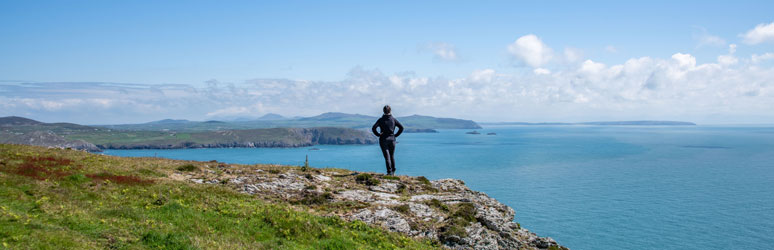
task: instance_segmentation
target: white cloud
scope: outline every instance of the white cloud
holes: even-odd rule
[[[698,48],[706,46],[721,47],[726,45],[726,41],[722,38],[708,33],[706,29],[702,27],[695,27],[695,31],[692,36],[698,42],[696,47]]]
[[[564,49],[564,56],[566,61],[570,63],[574,63],[579,61],[583,59],[583,53],[580,49],[568,47]]]
[[[759,55],[757,54],[753,54],[751,57],[751,61],[756,64],[761,62],[774,59],[774,53],[767,53]]]
[[[601,63],[597,63],[592,61],[593,60],[587,60],[582,63],[580,70],[579,68],[579,70],[583,72],[595,74],[600,72],[605,69],[605,65]]]
[[[617,53],[618,51],[619,50],[615,47],[611,45],[609,45],[605,47],[605,50],[608,52],[613,53]]]
[[[737,44],[730,44],[729,47],[729,53],[726,55],[722,55],[718,56],[718,62],[722,65],[730,65],[738,63],[739,59],[733,55],[736,51]]]
[[[244,106],[230,106],[212,111],[206,114],[207,117],[221,118],[225,118],[227,119],[231,118],[248,117],[258,117],[258,115],[264,113],[263,107],[262,103],[255,103],[255,104]]]
[[[515,57],[530,66],[536,68],[541,66],[549,62],[553,55],[552,49],[542,42],[536,35],[529,34],[519,38],[513,43],[508,46],[508,51]]]
[[[471,81],[478,82],[490,82],[495,76],[495,71],[492,69],[485,69],[481,70],[475,70],[471,73],[470,78]]]
[[[441,43],[431,43],[427,45],[427,49],[429,49],[434,55],[436,60],[445,61],[455,61],[459,60],[458,52],[454,45],[447,43],[439,42]]]
[[[717,36],[710,35],[706,35],[699,38],[699,47],[707,45],[714,46],[722,46],[726,44],[725,40]]]
[[[534,74],[539,75],[546,75],[551,73],[551,71],[547,69],[543,68],[535,68],[533,71]]]
[[[680,67],[687,68],[691,68],[695,67],[696,63],[696,58],[689,54],[675,53],[677,54],[672,55],[672,59],[676,61]]]
[[[767,24],[763,23],[756,26],[756,27],[741,35],[745,43],[750,44],[759,44],[765,42],[774,42],[774,22]]]

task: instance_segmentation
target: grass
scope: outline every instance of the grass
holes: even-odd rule
[[[299,209],[288,203],[269,203],[218,185],[205,185],[173,180],[167,176],[173,174],[182,161],[152,158],[124,158],[98,155],[75,151],[2,144],[0,150],[0,248],[23,249],[280,249],[429,249],[438,248],[429,241],[418,240],[370,226],[362,222],[348,222],[336,217],[324,217]],[[324,194],[309,198],[308,203],[326,203],[329,197]],[[327,204],[331,206],[357,206],[357,204]]]
[[[381,177],[382,179],[393,180],[400,180],[400,177],[396,176],[391,176],[385,175]]]

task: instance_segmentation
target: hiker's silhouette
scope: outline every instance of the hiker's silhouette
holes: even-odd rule
[[[395,162],[394,157],[396,142],[396,138],[404,131],[402,124],[391,115],[391,108],[388,104],[383,107],[383,116],[378,119],[372,127],[372,132],[379,137],[379,144],[385,160],[387,171],[387,175],[394,175],[395,171]],[[400,128],[395,134],[395,127]],[[377,132],[377,126],[381,130]]]

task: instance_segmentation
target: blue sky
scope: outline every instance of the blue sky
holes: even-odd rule
[[[774,51],[774,38],[768,25],[774,23],[774,3],[770,1],[650,1],[642,3],[623,1],[599,1],[587,4],[576,1],[464,1],[316,2],[208,1],[2,1],[0,9],[0,101],[0,115],[24,115],[43,120],[63,120],[86,123],[138,122],[161,118],[207,119],[214,118],[253,117],[272,112],[288,115],[310,115],[326,111],[375,113],[383,103],[390,103],[406,112],[494,121],[575,121],[633,119],[688,119],[709,123],[773,123],[774,115],[763,106],[774,103],[772,61],[766,56]],[[155,103],[152,114],[120,106]],[[148,91],[161,90],[157,100],[143,94],[133,95],[132,90]],[[216,99],[210,91],[233,91]],[[205,102],[211,110],[185,106]],[[78,113],[86,104],[95,110],[89,114]],[[94,112],[104,112],[103,122],[92,116]],[[315,97],[338,93],[339,99]],[[339,103],[341,98],[350,99],[350,104]],[[188,89],[179,93],[169,88]]]

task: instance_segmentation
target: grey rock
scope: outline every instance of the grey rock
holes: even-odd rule
[[[386,181],[381,183],[381,184],[377,186],[373,186],[369,187],[369,190],[380,192],[389,193],[393,193],[397,192],[398,188],[398,184]]]
[[[374,211],[368,209],[364,209],[350,216],[349,218],[355,220],[360,220],[369,224],[375,224],[380,226],[390,231],[397,232],[406,233],[410,232],[411,228],[407,220],[401,214],[389,209],[384,208]]]

